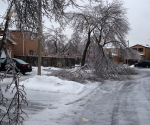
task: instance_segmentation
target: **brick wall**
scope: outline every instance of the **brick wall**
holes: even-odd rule
[[[38,43],[37,35],[36,33],[32,34],[34,35],[34,39],[30,39],[30,34],[31,34],[30,32],[26,32],[22,33],[19,31],[11,31],[11,39],[13,39],[17,44],[14,49],[14,55],[17,56],[27,56],[31,54],[29,52],[30,50],[33,51],[33,56],[36,56],[37,55]],[[44,53],[44,49],[42,49],[43,52],[41,53]]]

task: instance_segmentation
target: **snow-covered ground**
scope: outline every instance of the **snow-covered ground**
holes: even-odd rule
[[[37,71],[37,67],[33,67],[33,72],[21,77],[27,78],[25,79],[27,80],[24,79],[19,83],[25,85],[25,90],[27,94],[27,98],[29,106],[30,107],[24,107],[25,112],[29,115],[25,118],[26,120],[23,125],[70,125],[70,124],[78,114],[78,110],[79,111],[83,110],[84,106],[95,96],[98,91],[100,91],[101,95],[99,96],[103,97],[107,95],[105,94],[110,94],[116,90],[120,91],[120,89],[126,81],[111,81],[109,80],[104,83],[92,82],[88,82],[83,84],[72,81],[64,80],[60,79],[57,77],[51,76],[47,76],[51,71],[55,70],[59,70],[61,69],[50,67],[42,67],[42,74],[43,75],[39,76],[36,75]],[[139,88],[143,86],[143,83],[147,85],[148,87],[149,83],[149,79],[148,75],[150,75],[150,69],[136,69],[138,70],[140,74],[135,76],[133,76],[134,83],[139,83],[139,79],[142,80],[142,84],[136,84],[136,89],[137,87]],[[138,102],[138,98],[145,99],[145,94],[144,90],[139,92],[141,93],[140,94],[136,94],[136,99]],[[10,83],[11,79],[12,78],[7,78],[1,83],[2,85]],[[138,107],[139,106],[144,106],[144,101],[146,100],[141,100],[141,102],[136,105],[138,109]],[[137,110],[142,114],[145,109],[139,109]],[[140,107],[143,108],[145,107]]]
[[[79,108],[87,102],[86,98],[89,95],[96,89],[99,84],[99,83],[95,82],[95,83],[88,82],[85,84],[78,83],[73,81],[63,80],[57,77],[51,76],[46,76],[49,74],[54,70],[59,70],[61,69],[50,67],[42,67],[42,75],[40,76],[36,75],[37,73],[37,67],[33,67],[33,71],[30,73],[28,73],[20,78],[24,80],[21,80],[20,85],[24,85],[29,106],[24,108],[25,112],[28,114],[28,118],[26,118],[25,125],[50,125],[48,124],[54,125],[58,123],[56,122],[61,122],[62,119],[66,117],[68,113],[74,115],[75,115],[74,112],[70,112],[71,110],[69,109],[75,108],[72,104],[80,102],[79,107],[76,107],[77,110]],[[13,78],[6,78],[8,79],[4,79],[1,83],[1,85],[5,85],[11,82]],[[67,124],[67,120],[65,121],[66,123],[64,124]],[[84,103],[81,101],[84,100]]]

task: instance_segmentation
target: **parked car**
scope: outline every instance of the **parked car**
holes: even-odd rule
[[[150,61],[140,61],[142,62],[135,63],[134,66],[137,67],[145,67],[149,68],[150,66]]]
[[[32,70],[32,66],[28,63],[20,59],[16,58],[12,58],[12,59],[16,64],[17,67],[23,75],[27,72],[31,72]],[[0,71],[6,71],[6,64],[8,64],[7,60],[8,61],[6,58],[1,58],[0,61],[1,65],[0,66]]]

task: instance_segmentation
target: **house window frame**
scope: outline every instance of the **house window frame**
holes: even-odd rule
[[[34,50],[29,50],[29,55],[32,56],[34,55]]]
[[[138,48],[138,52],[143,52],[145,50],[142,48]]]
[[[136,48],[134,48],[132,49],[137,51],[139,49]]]
[[[34,33],[31,32],[29,35],[30,40],[34,40],[35,35],[34,37]]]

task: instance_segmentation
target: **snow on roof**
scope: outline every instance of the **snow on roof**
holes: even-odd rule
[[[150,48],[150,45],[146,44],[146,45],[141,44],[137,44],[129,47],[140,46],[141,46],[145,47]],[[105,48],[110,49],[117,48],[119,47],[111,46],[105,46]]]
[[[13,40],[11,38],[7,37],[8,40],[12,42],[12,44],[16,45],[17,43]]]
[[[11,38],[7,37],[6,39],[10,41],[11,43],[12,41],[12,44],[16,45],[17,43],[13,40]],[[0,41],[3,37],[4,36],[0,36]]]
[[[138,46],[142,46],[145,47],[150,48],[150,47],[147,43],[146,45],[141,44],[137,44],[130,47]]]
[[[112,52],[112,56],[117,56],[117,54],[113,53]]]

